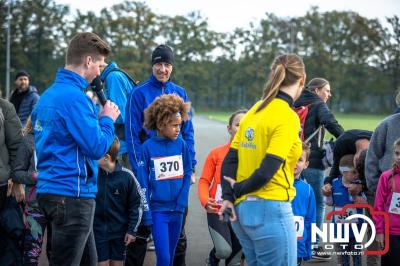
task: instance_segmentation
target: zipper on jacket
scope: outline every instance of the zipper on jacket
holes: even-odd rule
[[[165,85],[163,83],[162,90],[162,94],[165,94]]]

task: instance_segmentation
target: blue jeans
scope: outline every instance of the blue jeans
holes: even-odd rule
[[[183,219],[183,213],[175,212],[152,212],[152,217],[153,223],[152,228],[152,232],[157,260],[157,266],[172,266],[174,258],[175,250],[180,236]]]
[[[321,229],[322,224],[325,219],[325,206],[323,201],[323,197],[321,189],[323,186],[324,174],[324,170],[317,169],[313,168],[307,168],[301,173],[301,177],[312,187],[315,195],[316,205],[316,223],[317,227]],[[319,237],[317,234],[317,242],[319,242]]]
[[[283,266],[293,266],[297,264],[297,245],[296,232],[291,203],[287,202],[258,199],[254,201],[245,200],[239,203],[235,208],[238,219],[232,223],[232,227],[243,249],[248,266],[262,266],[266,265]]]

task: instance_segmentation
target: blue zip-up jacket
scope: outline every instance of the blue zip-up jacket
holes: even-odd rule
[[[116,63],[112,61],[103,71],[100,76],[101,82],[105,83],[104,92],[106,98],[113,102],[118,106],[120,111],[120,115],[115,123],[118,125],[124,125],[125,119],[125,110],[128,96],[131,92],[135,86],[124,73],[120,71]],[[119,154],[121,155],[127,153],[126,142],[120,139],[120,147]]]
[[[158,81],[152,74],[149,79],[136,87],[129,96],[126,109],[125,132],[129,158],[133,171],[136,175],[138,170],[138,165],[142,164],[141,152],[140,151],[143,142],[153,136],[156,136],[156,130],[151,131],[143,128],[144,118],[144,110],[153,102],[155,98],[164,94],[176,94],[182,98],[186,102],[190,101],[188,96],[183,88],[170,81],[163,83]],[[194,139],[194,131],[192,121],[190,120],[182,123],[180,134],[188,145],[192,163],[191,163],[193,170],[196,165]]]
[[[354,202],[347,188],[344,186],[342,181],[343,177],[339,175],[339,177],[334,179],[332,182],[332,193],[333,207],[335,211],[339,208],[343,208],[345,205],[350,204],[354,204]],[[363,210],[364,209],[358,208],[351,214],[363,214]],[[352,230],[350,226],[350,238],[353,238],[354,236],[353,230]],[[332,216],[332,222],[336,223],[336,216]],[[357,223],[359,231],[361,227],[361,223]],[[359,195],[364,195],[362,191]],[[336,232],[335,230],[335,234],[336,236]]]
[[[142,217],[143,209],[142,203],[144,202],[141,198],[142,193],[140,185],[136,178],[131,171],[123,167],[117,162],[115,169],[112,173],[110,173],[100,168],[99,170],[98,183],[98,193],[96,196],[96,202],[95,215],[93,227],[96,239],[111,239],[120,237],[124,237],[127,232],[135,237]]]
[[[76,73],[65,69],[59,69],[54,82],[41,97],[36,107],[32,113],[32,120],[34,131],[38,173],[37,182],[37,194],[44,193],[71,197],[94,198],[97,192],[97,183],[98,165],[97,160],[104,156],[114,140],[114,128],[113,121],[110,117],[104,116],[99,119],[96,112],[96,107],[89,97],[85,95],[84,90],[89,84],[85,79]]]
[[[148,225],[152,224],[152,217],[150,211],[155,212],[166,212],[175,211],[183,213],[188,205],[188,201],[190,182],[192,171],[191,160],[186,142],[180,137],[175,140],[167,139],[169,138],[155,136],[147,140],[142,147],[142,152],[143,164],[139,168],[139,181],[143,191],[146,195],[146,199],[150,204],[150,208],[145,208],[144,217],[144,224]],[[181,156],[183,165],[183,177],[174,179],[156,180],[154,160],[163,157],[174,156],[176,155]]]
[[[304,219],[304,230],[302,239],[297,239],[297,257],[302,259],[307,260],[311,259],[312,254],[311,231],[311,224],[316,222],[316,207],[315,196],[313,190],[311,186],[301,179],[295,179],[294,184],[296,191],[296,195],[291,204],[292,204],[293,214],[296,216],[302,216]]]
[[[29,86],[28,91],[28,92],[23,98],[19,106],[19,110],[16,110],[21,122],[23,128],[24,126],[25,128],[26,122],[27,120],[32,111],[35,107],[40,97],[38,94],[36,87],[32,86]],[[12,101],[13,95],[18,92],[14,91],[10,98],[10,101]]]

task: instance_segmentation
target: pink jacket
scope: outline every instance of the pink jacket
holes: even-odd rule
[[[400,193],[400,169],[397,169],[395,175],[389,180],[392,173],[392,170],[385,171],[380,177],[376,194],[375,199],[375,210],[380,211],[385,211],[389,216],[389,233],[392,235],[400,235],[400,214],[389,213],[389,208],[392,198],[392,191]],[[384,233],[384,221],[382,216],[378,215],[373,215],[373,219],[376,227],[377,233]]]

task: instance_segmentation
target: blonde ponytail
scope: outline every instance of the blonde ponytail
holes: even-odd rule
[[[262,102],[258,107],[256,111],[257,112],[261,110],[267,106],[277,95],[281,87],[293,85],[301,78],[305,75],[305,69],[304,64],[301,58],[294,54],[285,54],[279,56],[274,59],[266,86],[263,91]]]

